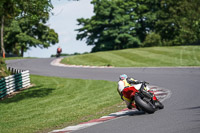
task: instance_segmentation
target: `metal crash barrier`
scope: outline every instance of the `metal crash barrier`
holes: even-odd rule
[[[29,70],[24,70],[26,71],[20,70],[15,70],[16,72],[20,72],[13,75],[5,77],[1,79],[0,80],[0,98],[4,98],[5,96],[9,95],[14,92],[26,87],[30,86],[31,82],[30,84],[30,75]],[[10,69],[9,67],[8,71]]]

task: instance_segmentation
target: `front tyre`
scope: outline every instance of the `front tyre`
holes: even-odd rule
[[[163,109],[164,107],[164,105],[159,101],[155,101],[155,106],[159,109]]]
[[[138,106],[144,111],[150,114],[154,113],[156,110],[152,103],[150,103],[146,101],[145,101],[137,94],[135,94],[135,102],[137,106]]]

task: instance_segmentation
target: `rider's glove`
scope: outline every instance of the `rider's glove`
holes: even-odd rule
[[[136,80],[135,79],[134,84],[140,84],[142,82],[138,80]]]
[[[129,77],[126,79],[129,84],[135,84],[135,82],[133,78],[129,78]]]

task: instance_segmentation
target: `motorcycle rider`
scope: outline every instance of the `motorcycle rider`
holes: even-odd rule
[[[60,57],[61,51],[62,53],[62,48],[60,46],[57,48],[57,52],[56,56],[59,57]]]
[[[134,101],[134,94],[130,92],[132,92],[132,91],[130,87],[134,85],[134,84],[138,84],[140,83],[139,81],[134,79],[134,78],[129,77],[125,74],[121,74],[123,75],[120,75],[118,83],[118,86],[117,90],[119,94],[120,95],[122,100],[124,100],[126,104],[128,109],[132,109],[132,104]],[[126,94],[130,96],[130,98],[129,98],[126,97],[122,95],[125,94]]]

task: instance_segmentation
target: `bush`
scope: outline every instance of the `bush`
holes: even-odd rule
[[[5,59],[0,58],[0,79],[9,75],[10,74],[8,70],[7,69],[6,64],[4,60]]]
[[[161,46],[162,45],[161,40],[161,36],[160,35],[153,32],[151,33],[149,33],[146,37],[144,43],[143,41],[143,46],[146,47],[157,46]]]

